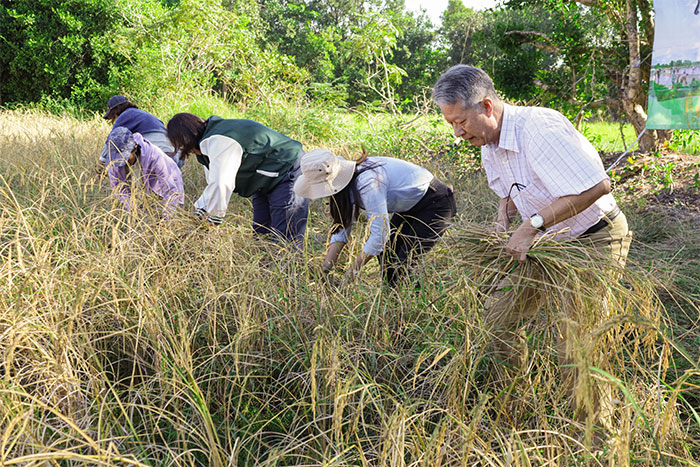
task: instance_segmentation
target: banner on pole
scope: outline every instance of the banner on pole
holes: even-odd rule
[[[700,0],[654,0],[655,22],[655,32],[649,88],[648,115],[646,127],[650,129],[700,129]]]

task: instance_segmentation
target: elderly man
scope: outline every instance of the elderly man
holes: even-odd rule
[[[560,113],[550,109],[507,105],[499,99],[489,76],[481,69],[465,65],[458,65],[451,68],[440,77],[433,90],[433,99],[440,107],[445,118],[453,127],[455,135],[481,147],[482,161],[490,187],[500,198],[496,228],[501,231],[508,231],[513,213],[518,210],[524,222],[509,237],[505,250],[520,262],[524,262],[535,238],[541,232],[549,232],[558,240],[579,239],[612,258],[610,263],[624,267],[631,238],[626,219],[610,193],[610,183],[598,153],[586,138]],[[483,321],[490,324],[495,340],[495,351],[509,363],[508,367],[521,371],[527,368],[527,347],[522,330],[518,331],[516,324],[533,316],[537,310],[531,300],[537,293],[526,287],[523,295],[526,299],[517,306],[511,301],[513,280],[509,276],[502,283],[499,291],[488,298]],[[575,380],[580,377],[572,359],[573,343],[579,340],[578,331],[565,321],[558,324],[560,334],[557,345],[564,386],[571,394],[576,386]],[[610,387],[600,387],[594,399],[594,411],[605,426],[612,426],[612,393]],[[513,381],[506,373],[506,381]]]
[[[557,240],[581,239],[610,254],[615,261],[624,266],[631,238],[626,219],[610,193],[610,183],[598,153],[588,140],[559,112],[543,108],[506,105],[497,95],[490,77],[481,69],[466,65],[458,65],[451,68],[440,77],[433,90],[433,99],[439,106],[447,122],[452,124],[455,135],[481,147],[482,160],[489,186],[501,198],[496,227],[501,231],[508,230],[512,216],[517,209],[524,221],[510,237],[505,250],[519,261],[523,263],[537,233],[552,232]]]

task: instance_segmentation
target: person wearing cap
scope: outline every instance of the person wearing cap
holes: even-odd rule
[[[174,151],[172,144],[168,139],[166,130],[163,122],[153,115],[140,109],[123,95],[115,95],[110,98],[108,102],[108,108],[103,118],[112,122],[113,128],[124,127],[128,129],[133,133],[138,133],[154,145],[158,147],[165,153],[173,158],[180,169],[184,163]],[[107,161],[107,144],[105,143],[99,159],[99,163],[104,166]]]
[[[177,208],[184,206],[184,188],[181,173],[175,162],[160,149],[138,133],[132,133],[127,127],[115,127],[110,133],[107,139],[107,170],[112,188],[117,193],[128,210],[131,206],[131,190],[128,175],[130,166],[140,163],[142,178],[146,191],[154,193],[162,198],[165,218],[169,218]]]
[[[455,135],[481,148],[481,158],[490,187],[500,198],[496,229],[503,232],[508,231],[514,212],[519,212],[523,222],[510,236],[504,250],[520,262],[524,262],[536,236],[546,231],[559,241],[578,239],[588,243],[604,252],[623,267],[629,250],[631,236],[625,216],[619,209],[611,193],[611,185],[597,150],[562,114],[552,109],[508,105],[498,97],[490,77],[481,69],[466,65],[456,65],[444,73],[438,80],[433,89],[433,100],[438,104],[446,121],[452,125]]]
[[[297,160],[303,152],[301,143],[292,139],[257,122],[245,119],[225,119],[212,115],[207,120],[190,113],[179,113],[172,117],[167,124],[168,136],[184,159],[193,154],[204,169],[207,186],[194,205],[196,215],[215,225],[222,224],[232,193],[251,199],[253,207],[253,228],[256,234],[270,234],[301,247],[305,231],[308,214],[308,201],[301,199],[295,200],[292,188],[298,168]]]
[[[366,211],[369,224],[369,236],[360,253],[346,272],[346,280],[352,279],[371,258],[377,257],[382,265],[384,280],[394,288],[404,277],[417,255],[429,251],[445,231],[457,211],[453,190],[424,168],[403,160],[387,157],[369,157],[365,154],[357,161],[348,160],[323,149],[317,149],[303,156],[300,163],[301,173],[294,186],[296,195],[309,199],[329,197],[330,214],[335,225],[322,267],[325,272],[333,268],[348,241],[358,207]]]

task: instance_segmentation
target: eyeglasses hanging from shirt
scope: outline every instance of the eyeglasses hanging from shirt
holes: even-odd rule
[[[526,188],[526,185],[521,184],[517,182],[514,182],[511,186],[508,193],[506,200],[506,205],[505,212],[508,223],[510,223],[512,219],[509,213],[508,207],[512,198],[511,197],[513,188],[517,188],[518,192],[519,192]]]

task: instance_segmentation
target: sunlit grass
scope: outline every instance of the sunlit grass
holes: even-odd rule
[[[186,212],[160,223],[154,201],[137,192],[141,207],[128,215],[110,195],[105,181],[94,175],[94,161],[109,126],[98,118],[86,121],[29,112],[4,112],[0,114],[0,368],[0,465],[601,465],[697,465],[700,421],[691,402],[700,370],[689,353],[686,374],[669,376],[685,352],[659,299],[660,284],[634,265],[619,279],[611,278],[601,261],[582,250],[549,243],[538,245],[526,266],[518,268],[502,254],[501,243],[482,228],[497,206],[481,175],[453,169],[453,160],[420,153],[414,157],[455,185],[460,212],[455,225],[415,272],[423,287],[383,288],[374,263],[356,284],[340,289],[318,272],[328,225],[321,203],[314,203],[305,252],[253,238],[248,201],[234,197],[226,222],[217,229],[197,224]],[[495,283],[508,272],[518,278],[513,307],[525,286],[538,290],[536,312],[522,323],[528,359],[506,372],[493,351],[492,324],[484,321],[484,306]],[[579,337],[568,356],[580,371],[573,393],[562,381],[556,334],[567,326]],[[614,425],[606,426],[595,413],[595,393],[602,391],[614,395]],[[184,170],[188,205],[204,184],[200,170],[190,161]],[[409,158],[413,141],[380,143]],[[391,139],[391,129],[374,119],[372,131]],[[298,136],[309,147],[323,142],[302,133]],[[354,239],[346,260],[361,248],[361,239]]]
[[[637,137],[631,124],[620,125],[618,122],[596,121],[584,122],[579,129],[591,142],[598,151],[605,152],[623,152],[630,149]],[[638,149],[636,145],[631,149]]]
[[[584,122],[581,127],[580,130],[593,144],[599,151],[606,152],[622,152],[629,149],[636,150],[639,146],[633,144],[637,136],[631,124],[625,124],[621,126],[619,123],[603,121],[599,121]],[[673,130],[673,134],[667,144],[669,150],[686,154],[696,154],[700,153],[700,136],[697,130]]]

